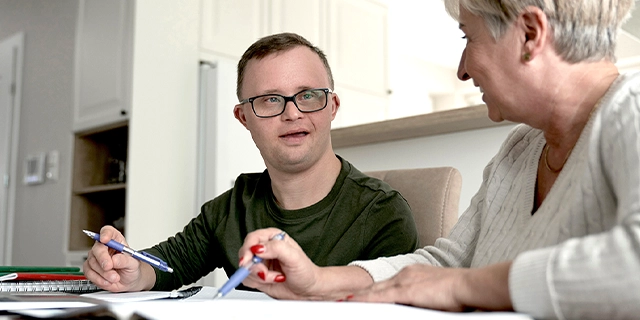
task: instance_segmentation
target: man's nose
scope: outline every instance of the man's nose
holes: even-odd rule
[[[292,99],[289,101],[285,101],[284,111],[282,114],[285,118],[294,119],[300,118],[302,113],[297,107]]]

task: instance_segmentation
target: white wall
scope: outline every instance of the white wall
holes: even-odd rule
[[[0,40],[19,32],[24,32],[25,37],[22,91],[20,115],[17,176],[11,179],[18,179],[16,190],[11,263],[15,265],[65,265],[65,249],[70,201],[73,134],[71,130],[72,124],[74,48],[77,10],[78,6],[77,0],[42,1],[38,0],[0,0]],[[26,186],[21,182],[24,162],[26,155],[59,150],[59,179],[55,181],[47,181],[43,184]]]
[[[198,49],[199,1],[137,0],[135,9],[132,106],[129,130],[128,183],[125,233],[129,244],[138,248],[150,246],[181,230],[196,211],[194,200],[195,191],[198,88],[198,70],[199,62]]]
[[[496,153],[509,132],[515,126],[512,124],[501,126],[426,137],[335,149],[336,153],[349,161],[362,171],[449,166],[457,168],[461,173],[463,179],[460,201],[460,214],[468,207],[471,199],[482,183],[482,172],[485,166]]]

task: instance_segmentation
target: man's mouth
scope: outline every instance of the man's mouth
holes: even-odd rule
[[[303,137],[309,134],[307,131],[290,131],[292,132],[288,132],[280,136],[282,138],[296,138]]]

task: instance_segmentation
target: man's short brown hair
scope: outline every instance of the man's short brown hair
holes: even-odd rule
[[[244,74],[247,63],[252,59],[261,59],[272,54],[289,50],[299,46],[307,47],[313,51],[318,55],[325,67],[330,85],[330,89],[334,90],[334,83],[331,70],[325,54],[317,47],[312,44],[303,37],[294,33],[280,33],[261,38],[250,46],[243,55],[238,64],[237,73],[237,88],[236,93],[239,100],[242,100],[241,93],[241,89],[244,78]]]

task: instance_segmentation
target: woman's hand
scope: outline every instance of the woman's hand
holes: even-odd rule
[[[256,264],[251,270],[250,276],[246,278],[243,284],[260,290],[275,298],[284,299],[311,300],[335,300],[342,297],[348,292],[361,289],[372,283],[371,277],[363,269],[356,267],[319,267],[310,260],[296,242],[288,234],[281,240],[270,240],[283,231],[273,228],[256,230],[246,236],[244,244],[239,251],[240,265],[246,265],[255,255],[264,259],[264,263]]]
[[[511,263],[506,262],[482,268],[471,269],[465,268],[446,268],[420,264],[411,265],[406,267],[393,277],[388,280],[379,282],[364,290],[347,297],[348,301],[397,303],[432,309],[461,312],[470,309],[497,310],[511,310],[512,307],[508,289],[508,273]]]
[[[111,240],[116,241],[128,246],[124,236],[116,229],[110,226],[106,226],[100,229],[100,243],[96,242],[88,253],[87,258],[83,265],[83,272],[88,279],[102,289],[114,292],[133,291],[150,290],[155,282],[155,272],[150,265],[143,263],[129,256],[109,248],[104,244]]]

